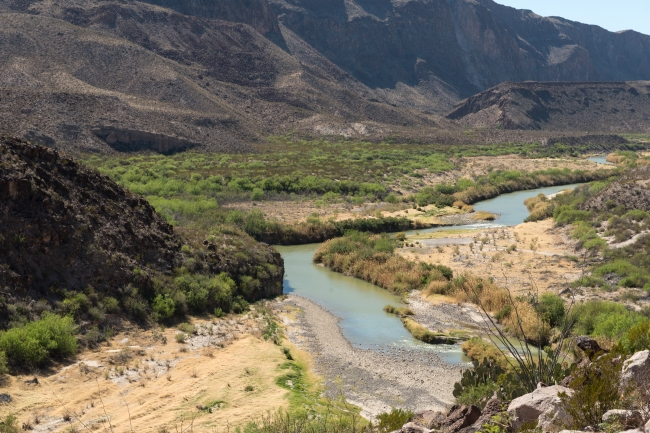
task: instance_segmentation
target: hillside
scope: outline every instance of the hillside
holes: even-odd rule
[[[534,130],[538,129],[560,131],[605,131],[618,132],[650,130],[650,81],[635,81],[637,82],[579,83],[560,82],[556,83],[505,83],[480,93],[459,103],[447,117],[464,125],[476,128],[494,128]]]
[[[339,135],[380,140],[393,137],[423,142],[455,144],[466,139],[457,124],[442,117],[460,100],[505,81],[623,81],[650,79],[650,37],[634,32],[612,33],[599,28],[501,6],[489,0],[473,1],[415,0],[410,2],[353,0],[323,1],[254,0],[249,2],[156,0],[121,2],[113,0],[13,0],[0,3],[0,131],[56,148],[87,152],[140,151],[173,152],[190,148],[212,151],[249,152],[269,135],[297,131],[313,135]],[[537,136],[481,133],[476,142],[539,140]],[[613,122],[600,127],[630,131],[639,129],[639,121],[623,125]],[[563,131],[577,124],[565,119],[572,108],[565,106],[559,124]],[[639,116],[648,111],[647,104],[636,109]]]
[[[173,228],[142,198],[128,192],[106,177],[98,174],[54,150],[5,137],[0,139],[0,196],[3,206],[0,216],[0,328],[34,319],[43,311],[60,310],[97,324],[104,324],[104,313],[116,313],[118,308],[137,320],[153,317],[151,303],[158,296],[172,301],[171,315],[157,314],[161,319],[211,307],[229,311],[241,297],[249,301],[282,293],[283,262],[279,254],[265,244],[259,244],[235,229],[211,237],[203,242],[185,239],[174,233]],[[211,292],[196,292],[198,280]]]

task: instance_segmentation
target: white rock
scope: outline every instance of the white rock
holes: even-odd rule
[[[539,388],[532,392],[516,399],[511,402],[508,408],[508,413],[511,415],[513,428],[517,430],[525,423],[537,422],[537,426],[544,432],[559,432],[563,425],[571,421],[571,416],[562,409],[559,393],[564,392],[569,395],[573,395],[573,390],[557,385],[554,386]]]
[[[404,433],[431,433],[431,430],[428,429],[411,422],[409,422],[402,427],[401,432]]]
[[[638,386],[650,386],[650,350],[645,350],[636,353],[626,360],[623,367],[621,377],[621,387],[623,391],[629,386],[637,387]]]
[[[609,410],[602,416],[602,421],[606,423],[618,422],[627,428],[637,428],[643,426],[643,416],[640,411],[636,410]]]

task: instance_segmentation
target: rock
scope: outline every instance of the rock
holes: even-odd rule
[[[650,433],[650,427],[648,426],[644,426],[646,427],[641,427],[637,429],[632,429],[621,432],[622,433]]]
[[[413,422],[429,429],[439,429],[442,424],[446,419],[446,415],[442,412],[429,410],[421,412],[415,414],[413,418]]]
[[[9,394],[5,393],[1,393],[0,396],[0,404],[6,403],[10,403],[12,402],[12,398]]]
[[[640,428],[643,424],[643,416],[641,412],[637,410],[609,410],[602,416],[602,421],[606,423],[611,423],[618,422],[626,428]]]
[[[580,336],[576,338],[576,343],[579,348],[584,351],[591,361],[592,359],[600,353],[605,351],[599,345],[597,341],[592,338],[585,336]]]
[[[629,386],[637,386],[642,385],[646,387],[650,386],[650,350],[644,350],[634,354],[624,363],[621,375],[621,380],[620,380],[622,391]]]
[[[484,424],[490,421],[493,416],[504,411],[503,408],[503,402],[496,397],[492,397],[486,404],[485,408],[482,410],[481,415],[477,421],[470,426],[462,429],[459,433],[472,433],[480,430]]]
[[[29,380],[25,380],[24,383],[27,384],[33,384],[38,385],[39,383],[38,379],[35,376],[33,379]]]
[[[455,433],[475,423],[481,415],[480,409],[477,406],[453,405],[447,417],[441,426],[445,432],[451,433]]]
[[[429,433],[432,431],[429,429],[421,426],[413,422],[409,422],[402,427],[401,432],[402,433]]]
[[[524,423],[537,422],[539,427],[545,432],[555,432],[559,431],[562,425],[570,421],[571,417],[560,406],[561,401],[558,394],[564,392],[569,395],[573,395],[573,390],[558,385],[539,388],[532,392],[516,399],[511,402],[508,408],[508,412],[512,418],[512,425],[515,430],[519,429]]]

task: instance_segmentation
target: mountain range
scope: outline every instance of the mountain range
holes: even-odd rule
[[[469,126],[498,127],[480,136],[482,141],[518,137],[512,130],[579,131],[647,131],[650,106],[645,84],[624,82],[650,80],[650,36],[631,31],[612,33],[601,28],[503,6],[488,0],[8,0],[0,2],[0,131],[54,147],[86,152],[130,151],[148,149],[165,152],[194,147],[222,151],[246,151],[265,141],[267,135],[298,131],[309,134],[384,139],[397,136],[424,141],[456,143],[458,132]],[[536,118],[531,121],[497,121],[504,99],[480,97],[483,114],[491,100],[495,105],[489,115],[461,119],[459,105],[474,104],[472,96],[508,82],[521,82],[533,80],[537,89],[554,86],[545,82],[588,82],[602,109],[595,111],[594,104],[563,107],[574,99],[554,97],[563,114]],[[520,92],[504,118],[531,118],[526,112],[533,104]],[[625,93],[636,102],[609,98],[612,80],[625,89],[635,88],[638,94]],[[622,110],[635,110],[634,121],[623,124],[602,119]]]

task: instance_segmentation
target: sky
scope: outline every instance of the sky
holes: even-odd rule
[[[650,36],[650,0],[494,0],[498,3],[520,9],[529,9],[542,16],[559,16],[574,21],[598,25],[610,31],[616,31],[632,29]]]

